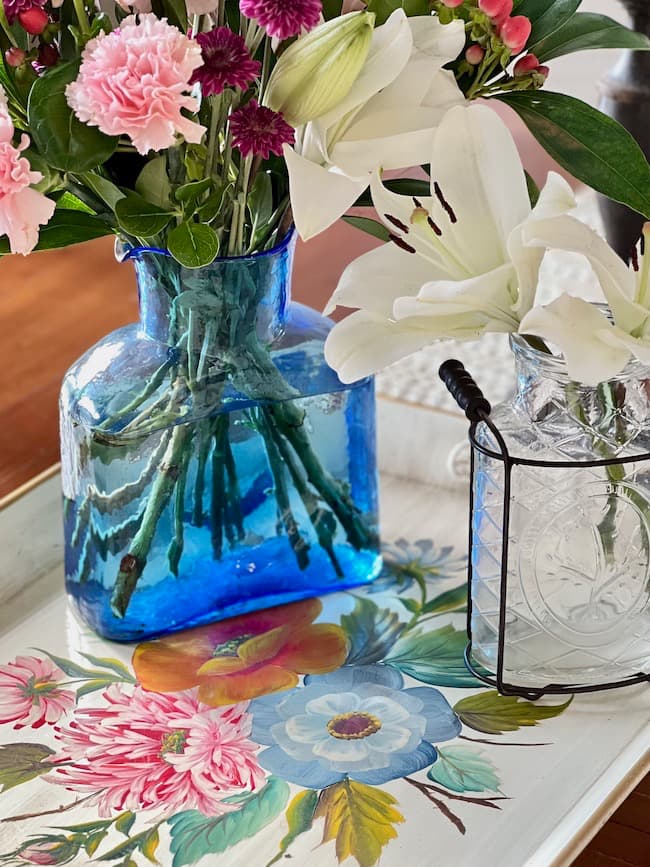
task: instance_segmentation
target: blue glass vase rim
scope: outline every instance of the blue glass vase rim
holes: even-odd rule
[[[288,249],[296,237],[296,227],[292,225],[282,239],[272,248],[253,253],[245,254],[241,256],[219,256],[203,267],[209,267],[216,263],[234,261],[238,262],[257,261],[263,258],[281,254]],[[147,246],[143,245],[134,247],[124,246],[124,252],[121,256],[118,252],[119,239],[116,239],[116,257],[120,263],[139,258],[146,254],[157,254],[169,258],[173,258],[170,252],[164,248]],[[177,263],[182,267],[181,263]]]

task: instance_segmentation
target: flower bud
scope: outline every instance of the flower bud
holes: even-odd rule
[[[369,52],[375,17],[373,13],[361,11],[331,19],[297,40],[282,53],[273,71],[263,98],[263,105],[281,113],[287,122],[296,128],[328,112],[345,98],[360,73]]]
[[[27,864],[38,865],[63,865],[74,859],[79,851],[79,846],[69,838],[58,837],[47,839],[41,839],[25,845],[16,853],[16,857]]]
[[[518,54],[523,50],[531,34],[532,28],[531,20],[524,16],[515,16],[505,20],[500,27],[499,35],[504,44],[510,49],[513,54]]]
[[[465,58],[468,63],[472,65],[479,65],[485,56],[485,50],[478,44],[472,44],[467,49],[465,53]]]
[[[20,24],[26,32],[32,35],[40,35],[49,23],[49,18],[47,13],[40,7],[35,6],[31,8],[19,13],[18,17]]]
[[[21,49],[16,47],[12,47],[5,52],[5,60],[8,66],[14,68],[18,68],[24,64],[26,57],[26,53]]]
[[[527,75],[539,68],[539,59],[532,53],[526,55],[518,60],[515,65],[513,71],[514,76],[517,77]]]
[[[513,8],[513,0],[479,0],[479,9],[493,19],[502,18],[509,16]]]
[[[456,8],[464,4],[464,0],[441,0],[442,4],[448,8]]]

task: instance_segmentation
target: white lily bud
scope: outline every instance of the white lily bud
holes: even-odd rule
[[[294,42],[280,57],[270,78],[262,103],[275,111],[281,112],[287,122],[296,128],[328,112],[345,98],[361,71],[369,51],[375,19],[375,14],[364,11],[350,13],[325,22]]]

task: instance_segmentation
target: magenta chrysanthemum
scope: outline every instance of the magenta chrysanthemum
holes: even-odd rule
[[[107,705],[91,707],[78,707],[72,720],[58,731],[62,749],[50,761],[66,763],[45,777],[49,782],[61,784],[72,791],[91,794],[101,816],[110,816],[116,811],[154,808],[168,815],[179,810],[198,810],[207,815],[217,816],[237,808],[224,800],[235,794],[258,789],[264,784],[265,776],[255,757],[258,746],[250,740],[252,718],[245,703],[222,708],[211,708],[199,701],[195,690],[165,695],[148,692],[137,686],[132,692],[115,683],[104,692]]]
[[[78,79],[66,87],[66,99],[79,119],[109,135],[127,135],[142,155],[150,150],[159,151],[172,146],[180,133],[188,142],[199,143],[205,131],[204,127],[184,116],[181,110],[198,111],[198,100],[188,94],[192,74],[202,64],[199,45],[163,19],[158,19],[154,14],[141,14],[137,20],[135,16],[126,17],[119,29],[109,34],[102,33],[87,44],[83,52]]]
[[[256,20],[261,27],[271,36],[283,40],[298,34],[303,30],[309,30],[316,26],[319,22],[322,10],[321,0],[240,0],[240,10],[245,16]]]
[[[230,120],[230,126],[232,134],[233,144],[245,156],[253,155],[260,156],[264,159],[268,159],[270,154],[282,155],[284,144],[294,144],[295,131],[284,119],[281,114],[266,107],[260,106],[256,100],[252,99],[244,106],[232,113]]]
[[[192,83],[199,82],[204,96],[219,94],[227,87],[236,87],[243,90],[260,73],[261,64],[251,58],[243,38],[226,27],[217,27],[208,32],[197,34],[196,40],[200,46],[203,64],[192,76]]]
[[[48,0],[3,0],[4,10],[9,23],[12,24],[17,20],[20,13],[25,12],[35,7],[42,8]]]

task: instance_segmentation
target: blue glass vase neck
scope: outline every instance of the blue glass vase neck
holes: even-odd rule
[[[141,330],[150,338],[171,346],[180,344],[213,355],[255,337],[263,344],[272,344],[283,334],[289,310],[295,237],[293,231],[283,242],[272,250],[248,256],[220,258],[199,269],[185,268],[163,251],[143,249],[132,251],[128,258],[134,261],[139,298]]]

